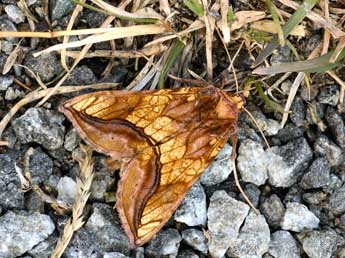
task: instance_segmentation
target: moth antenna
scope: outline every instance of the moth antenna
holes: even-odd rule
[[[239,182],[238,177],[237,171],[235,163],[235,161],[233,161],[232,164],[234,173],[235,183],[238,189],[244,198],[247,203],[255,212],[258,216],[260,214],[259,210],[256,208],[247,195],[244,191]]]
[[[264,140],[264,141],[268,148],[270,148],[270,146],[268,142],[266,137],[265,136],[263,132],[256,121],[256,120],[250,112],[249,110],[248,110],[244,107],[241,108],[248,114],[248,115],[254,123],[255,125],[258,129],[261,135]]]

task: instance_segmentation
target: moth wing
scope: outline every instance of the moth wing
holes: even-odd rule
[[[141,245],[150,240],[165,224],[179,205],[190,188],[224,145],[237,123],[237,117],[241,100],[230,97],[215,87],[211,86],[204,88],[181,88],[173,90],[145,91],[138,92],[116,91],[106,91],[82,95],[67,102],[59,108],[72,122],[84,140],[97,150],[119,159],[125,159],[117,194],[117,206],[123,225],[133,247]]]

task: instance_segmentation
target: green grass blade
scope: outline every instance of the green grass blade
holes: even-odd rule
[[[164,83],[166,75],[172,66],[175,62],[177,58],[181,53],[185,45],[182,41],[178,40],[177,41],[174,47],[169,54],[169,55],[161,71],[159,78],[158,87],[159,89],[163,89],[164,87]]]

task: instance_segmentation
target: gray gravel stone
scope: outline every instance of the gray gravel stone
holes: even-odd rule
[[[13,23],[13,22],[8,19],[4,18],[4,16],[3,16],[1,17],[0,18],[0,31],[4,32],[6,31],[10,31],[17,32],[16,26]],[[12,37],[6,37],[6,40],[12,43],[16,43],[18,40],[18,38]],[[0,67],[1,67],[0,71],[1,69],[1,73],[3,68],[1,64]],[[0,63],[2,63],[1,61]]]
[[[335,214],[340,214],[345,212],[345,186],[343,186],[339,189],[338,189],[333,193],[331,195],[329,199],[329,209]]]
[[[217,258],[223,257],[227,249],[231,246],[235,246],[239,233],[240,226],[241,226],[249,211],[249,206],[242,202],[238,201],[231,197],[224,191],[217,191],[210,197],[210,203],[207,214],[208,216],[208,228],[210,236],[209,249],[209,253],[212,257]]]
[[[50,237],[45,240],[41,242],[28,252],[28,254],[32,256],[34,258],[50,258],[53,251],[56,245],[58,238],[59,237],[53,234]]]
[[[207,217],[206,210],[206,195],[203,188],[200,183],[196,182],[189,191],[176,211],[174,216],[174,220],[180,222],[187,224],[188,226],[205,225]]]
[[[6,214],[0,217],[0,257],[5,258],[10,258],[14,257],[19,256],[32,249],[36,245],[47,238],[54,231],[55,227],[54,223],[48,215],[41,214],[37,213],[28,213],[23,211],[16,213],[9,211]]]
[[[281,128],[281,126],[279,122],[275,120],[271,119],[267,119],[267,126],[264,132],[265,135],[268,136],[273,136],[277,134]]]
[[[121,253],[117,252],[107,252],[109,253],[105,253],[103,256],[103,258],[129,258],[129,256],[127,256]]]
[[[8,209],[15,208],[20,209],[24,208],[24,193],[20,191],[20,181],[17,175],[14,165],[16,161],[14,155],[4,154],[0,154],[0,204],[3,208]]]
[[[271,148],[267,150],[268,158],[268,170],[269,180],[271,184],[276,187],[289,187],[295,183],[303,171],[307,166],[313,155],[312,151],[307,142],[305,138],[299,138],[282,146],[277,147],[277,146]]]
[[[271,235],[271,240],[269,249],[268,253],[273,257],[278,258],[301,258],[300,251],[295,240],[292,235],[288,231],[280,230],[275,232]]]
[[[326,158],[321,157],[313,161],[313,162],[301,179],[300,185],[303,189],[307,189],[323,187],[328,185],[330,181],[330,166]]]
[[[13,76],[4,76],[0,75],[0,91],[6,91],[9,86],[13,84],[14,78]]]
[[[292,57],[291,56],[291,52],[290,48],[286,45],[282,47],[278,47],[277,49],[272,55],[270,59],[270,61],[271,65],[275,65],[280,64],[286,62],[290,62]]]
[[[327,196],[327,194],[323,192],[319,191],[320,192],[304,193],[302,197],[304,201],[305,201],[310,204],[315,205],[321,204],[326,198]]]
[[[162,230],[151,240],[146,248],[145,253],[148,257],[158,258],[163,257],[168,257],[173,258],[177,256],[178,250],[182,239],[179,233],[176,229],[170,228],[166,230]]]
[[[282,229],[286,230],[290,230],[296,232],[300,232],[306,229],[310,229],[317,228],[319,224],[319,220],[305,205],[298,203],[291,203],[293,202],[286,204],[287,208],[286,211],[282,220],[281,225]]]
[[[118,218],[116,217],[112,206],[104,204],[96,203],[93,206],[93,211],[84,227],[83,227],[75,233],[71,241],[64,254],[64,257],[68,258],[93,257],[99,257],[108,252],[119,252],[125,255],[129,255],[130,251],[129,242],[121,226]]]
[[[337,244],[337,235],[334,231],[330,230],[325,230],[323,231],[314,231],[308,232],[302,241],[303,247],[303,249],[310,258],[329,258],[333,256],[331,255],[335,252]]]
[[[53,20],[57,20],[60,19],[68,14],[73,11],[73,10],[75,6],[71,1],[67,0],[53,0],[51,1],[50,2],[50,6],[51,16]]]
[[[185,242],[196,250],[206,255],[208,250],[208,241],[203,232],[199,230],[192,228],[188,229],[187,229],[182,232],[182,237]]]
[[[330,140],[324,135],[322,135],[315,141],[314,146],[314,151],[318,154],[326,157],[331,166],[335,166],[340,165],[343,160],[343,156],[342,151],[337,145]]]
[[[58,148],[63,145],[63,140],[65,129],[62,123],[64,121],[64,117],[56,112],[52,111],[42,108],[30,108],[20,117],[14,120],[12,124],[15,132],[18,139],[23,143],[35,142],[40,144],[47,149],[53,150]]]
[[[25,57],[24,64],[26,66],[33,72],[39,76],[43,82],[47,82],[51,80],[55,76],[59,74],[63,69],[58,59],[55,54],[51,53],[47,54],[41,55],[37,57],[33,57],[32,55],[28,55]],[[28,76],[32,76],[32,74],[28,72]]]
[[[14,100],[18,98],[22,98],[24,95],[25,97],[25,95],[24,91],[23,91],[19,89],[15,89],[12,87],[8,87],[10,88],[7,88],[5,95],[5,99],[10,101]]]
[[[290,109],[291,110],[290,117],[291,120],[296,126],[301,127],[304,123],[306,116],[306,111],[305,102],[299,97],[295,97]]]
[[[320,92],[318,96],[318,99],[320,103],[329,105],[334,107],[337,105],[339,98],[339,86],[337,85],[329,85],[331,86],[326,86],[320,87]]]
[[[75,68],[65,82],[66,85],[82,85],[93,84],[97,82],[97,78],[96,77],[91,69],[84,65],[76,68]]]
[[[225,144],[224,148],[219,153],[211,164],[202,174],[200,178],[200,182],[204,185],[209,186],[218,184],[226,180],[231,173],[233,168],[232,166],[232,162],[231,158],[232,148],[230,144]]]
[[[329,106],[327,109],[326,114],[326,120],[329,127],[334,136],[337,143],[342,149],[345,149],[345,128],[344,123],[339,113],[333,108]]]
[[[199,258],[199,257],[196,253],[191,250],[185,249],[187,250],[183,250],[179,251],[179,252],[177,256],[177,258]]]
[[[11,20],[17,24],[21,23],[25,21],[25,14],[15,5],[6,5],[4,9],[6,13],[10,20]]]
[[[78,134],[75,128],[71,128],[67,133],[65,137],[64,143],[64,147],[66,150],[71,152],[72,151],[80,144],[81,140],[81,139]]]
[[[267,161],[265,152],[260,144],[255,142],[251,140],[246,140],[241,142],[238,153],[237,162],[237,167],[243,181],[252,183],[259,186],[265,183],[266,179],[268,178],[267,171]]]
[[[39,184],[44,182],[47,183],[49,179],[53,172],[53,162],[50,157],[39,148],[35,148],[37,149],[34,149],[32,154],[29,159],[29,170],[31,175],[31,179],[33,184]]]
[[[292,140],[302,137],[304,133],[304,129],[300,127],[296,127],[294,124],[290,123],[280,130],[276,136],[282,143],[286,143]]]
[[[270,231],[265,219],[263,215],[258,215],[252,211],[247,217],[236,241],[235,245],[231,246],[230,247],[227,252],[227,255],[231,257],[232,256],[244,258],[262,257],[262,255],[268,251],[270,240]]]
[[[75,181],[72,178],[65,176],[59,180],[57,187],[58,195],[57,199],[62,202],[66,204],[73,204],[77,195],[77,185]]]
[[[91,188],[91,192],[90,199],[93,200],[100,201],[104,201],[104,199],[106,192],[111,190],[110,187],[116,184],[116,180],[114,170],[107,165],[107,162],[108,158],[96,156],[95,159],[94,177]]]
[[[269,225],[276,227],[278,227],[280,224],[285,212],[285,208],[282,202],[279,197],[275,194],[273,194],[268,198],[264,201],[260,207],[260,209],[265,217]]]

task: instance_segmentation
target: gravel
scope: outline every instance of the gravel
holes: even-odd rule
[[[276,110],[251,87],[249,96],[245,98],[245,108],[250,111],[256,122],[244,111],[240,112],[238,124],[232,128],[228,142],[188,192],[170,220],[147,244],[134,250],[131,249],[116,210],[116,192],[121,174],[121,164],[109,162],[108,157],[95,151],[93,180],[88,201],[83,214],[85,223],[75,232],[62,257],[67,258],[141,258],[150,257],[173,258],[226,258],[330,258],[345,257],[345,155],[345,118],[341,86],[332,77],[321,73],[309,73],[313,83],[299,87],[289,111],[286,125],[281,129],[282,114]],[[0,146],[0,258],[50,258],[71,214],[56,210],[49,202],[54,200],[69,205],[75,203],[77,179],[81,171],[77,160],[82,156],[81,145],[85,143],[67,119],[56,108],[67,99],[94,90],[86,89],[81,92],[52,96],[43,105],[37,105],[39,100],[27,103],[16,112],[0,137],[0,141],[7,141],[9,146]],[[35,53],[62,42],[63,38],[27,38],[1,37],[0,45],[0,121],[24,97],[46,87],[53,88],[67,71],[61,61],[61,51],[55,51],[34,57]],[[157,81],[159,77],[150,77],[165,63],[157,64],[162,55],[158,53],[155,58],[118,58],[86,57],[68,73],[63,85],[69,86],[119,82],[115,89],[124,90],[136,77],[141,83],[143,76],[151,83]],[[0,4],[0,32],[45,31],[65,31],[76,5],[69,0],[28,1],[2,0]],[[291,91],[296,72],[287,77],[276,75],[255,78],[262,86],[267,97],[283,107]],[[152,37],[143,36],[93,44],[88,54],[96,54],[108,51],[139,52]],[[322,26],[304,23],[309,32],[296,43],[294,38],[289,39],[303,60],[322,42]],[[191,77],[186,66],[204,78],[205,58],[201,51],[199,56],[189,49],[182,56],[183,66],[174,66],[168,73],[183,78]],[[256,48],[250,56],[243,47],[234,62],[240,92],[246,95],[246,82],[252,75],[252,64],[260,49]],[[74,19],[73,30],[96,28],[102,25],[109,15],[84,7]],[[296,60],[295,53],[285,45],[276,49],[266,60],[270,66]],[[220,84],[218,73],[229,66],[226,53],[219,47],[212,55],[215,81]],[[230,1],[236,15],[239,11],[255,9],[265,10],[255,1]],[[181,6],[170,5],[171,14],[179,12],[178,19],[187,10],[188,22],[197,19],[194,13]],[[235,182],[234,165],[237,169],[239,183],[259,213],[252,211]],[[204,43],[195,32],[192,40],[202,51]],[[330,1],[330,12],[342,8],[340,1]],[[341,81],[345,81],[344,66],[334,70]],[[90,35],[70,35],[69,42],[83,40]],[[163,87],[169,88],[181,83],[170,78]],[[23,191],[22,186],[25,178],[31,181],[33,187]],[[237,47],[237,41],[232,41],[228,47],[232,57]],[[231,142],[232,134],[238,135],[238,143],[234,151]],[[174,29],[188,25],[184,20],[170,26]],[[69,56],[64,60],[70,69],[75,58]],[[151,60],[154,65],[144,73],[143,66]],[[216,36],[213,47],[223,46]],[[212,14],[218,20],[219,11],[212,10]],[[265,135],[270,146],[266,145],[261,133]],[[67,51],[82,51],[81,46]],[[233,151],[236,156],[235,162],[231,159]],[[134,89],[138,90],[143,85],[137,84]],[[155,11],[163,12],[155,4]],[[175,19],[166,19],[167,25]],[[292,14],[292,9],[282,8]],[[234,86],[228,85],[226,91]],[[113,5],[115,1],[106,1]],[[134,6],[127,6],[127,11]]]
[[[306,229],[312,229],[317,228],[319,224],[319,220],[305,205],[298,203],[291,203],[293,202],[286,204],[286,211],[283,218],[281,222],[281,228],[285,230],[290,230],[296,232],[300,232]]]

